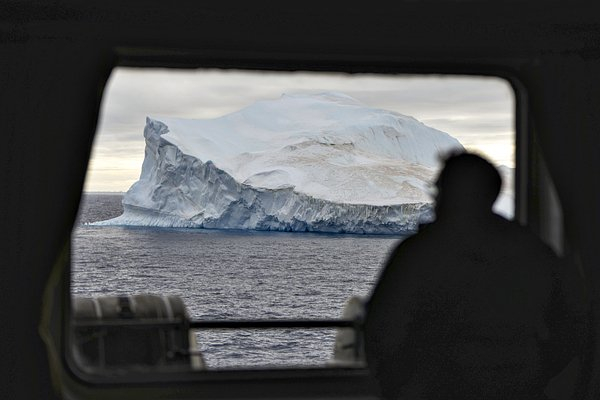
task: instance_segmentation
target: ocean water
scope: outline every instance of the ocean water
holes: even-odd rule
[[[72,296],[96,296],[138,294],[178,295],[184,300],[191,318],[212,320],[247,319],[340,318],[345,303],[353,295],[368,296],[389,253],[403,238],[398,236],[335,235],[331,234],[125,227],[93,226],[85,224],[122,214],[121,194],[88,194],[83,197],[77,223],[72,236]],[[196,333],[197,343],[209,368],[230,368],[322,366],[332,359],[335,329],[287,329],[201,330]]]

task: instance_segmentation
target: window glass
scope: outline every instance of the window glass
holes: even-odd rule
[[[228,70],[182,70],[118,68],[113,71],[104,94],[100,120],[89,165],[79,216],[72,237],[72,297],[79,300],[75,317],[84,320],[115,318],[127,319],[153,308],[162,310],[146,316],[176,316],[180,305],[168,301],[180,298],[191,320],[309,320],[342,319],[360,312],[349,299],[366,299],[391,248],[418,230],[418,224],[433,220],[433,183],[443,155],[456,148],[479,152],[499,167],[505,182],[495,212],[511,219],[514,211],[514,95],[507,81],[489,77],[259,72]],[[201,353],[203,367],[211,369],[343,365],[344,356],[339,341],[354,340],[342,337],[339,328],[199,329],[177,345]],[[100,355],[111,343],[135,354],[135,350],[104,331],[101,351],[97,328],[86,327],[76,336],[84,358],[102,360],[101,367],[120,360]],[[160,295],[163,306],[138,296]]]

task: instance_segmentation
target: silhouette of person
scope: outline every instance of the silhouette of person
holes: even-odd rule
[[[526,229],[493,213],[492,207],[501,187],[501,178],[497,170],[486,160],[474,154],[462,153],[449,156],[437,180],[436,221],[422,226],[417,234],[403,241],[392,252],[366,305],[365,346],[367,363],[385,398],[430,399],[544,399],[544,389],[551,378],[556,375],[578,354],[583,338],[585,308],[581,291],[573,285],[575,281],[552,250]]]

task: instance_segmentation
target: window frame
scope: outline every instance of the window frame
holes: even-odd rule
[[[51,278],[45,292],[45,304],[40,331],[47,345],[55,381],[63,392],[75,398],[121,398],[124,393],[131,397],[142,396],[146,399],[157,399],[176,394],[180,398],[214,397],[227,398],[245,398],[318,397],[373,398],[376,394],[376,386],[366,367],[296,367],[190,371],[186,372],[132,372],[125,375],[92,375],[81,369],[73,358],[71,345],[70,236],[54,266]],[[182,51],[116,48],[114,67],[163,68],[209,68],[246,70],[297,71],[386,74],[485,76],[503,79],[511,86],[514,96],[515,160],[515,220],[522,224],[528,223],[528,201],[532,185],[529,164],[531,147],[528,132],[526,89],[513,72],[493,64],[476,66],[464,63],[450,65],[432,62],[419,65],[388,61],[346,59],[340,56],[330,60],[315,60],[309,57],[283,58],[274,55],[237,57]],[[303,391],[298,392],[297,382],[302,382]]]

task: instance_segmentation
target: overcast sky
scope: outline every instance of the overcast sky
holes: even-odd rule
[[[329,91],[343,92],[372,107],[396,111],[411,116],[430,126],[448,133],[456,138],[468,149],[482,153],[498,165],[514,166],[514,94],[508,83],[498,78],[444,76],[378,75],[361,75],[309,73],[268,73],[216,70],[175,70],[118,68],[113,71],[105,89],[99,122],[85,184],[85,191],[125,191],[138,179],[144,155],[143,130],[146,116],[167,116],[198,119],[215,118],[238,110],[259,100],[279,98],[283,93],[307,93]]]

